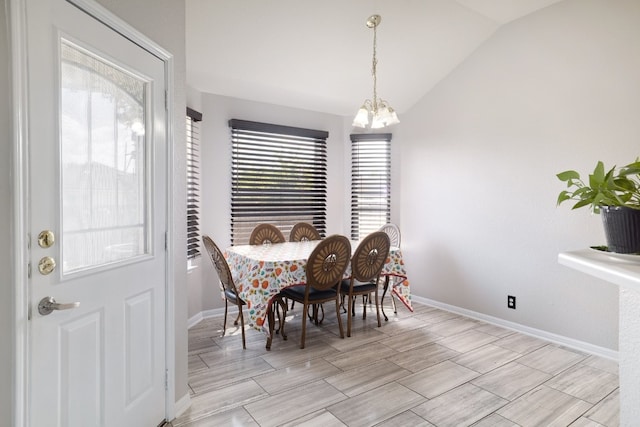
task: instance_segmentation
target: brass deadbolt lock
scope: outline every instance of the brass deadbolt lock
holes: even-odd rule
[[[43,275],[47,275],[54,271],[56,266],[56,262],[52,257],[46,256],[41,259],[38,264],[38,268],[39,272]]]
[[[53,232],[49,230],[44,230],[39,233],[38,238],[38,243],[41,248],[48,248],[52,246],[55,242],[55,236]]]

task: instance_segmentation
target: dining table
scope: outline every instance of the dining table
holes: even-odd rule
[[[237,245],[226,248],[224,253],[240,298],[246,302],[249,317],[248,326],[263,331],[267,336],[267,349],[270,349],[274,331],[272,305],[278,294],[287,287],[306,284],[306,264],[309,256],[320,240],[277,243],[259,245]],[[411,300],[410,286],[400,248],[392,246],[381,273],[384,289],[382,300],[388,289],[408,310],[413,311]],[[351,268],[349,264],[343,278],[348,280],[351,275]],[[352,255],[360,241],[351,241]]]

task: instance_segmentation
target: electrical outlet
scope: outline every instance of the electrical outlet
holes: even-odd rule
[[[508,295],[507,300],[507,307],[511,309],[516,309],[516,297],[514,296]]]

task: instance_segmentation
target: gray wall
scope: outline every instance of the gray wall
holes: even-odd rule
[[[11,386],[12,360],[13,349],[11,335],[13,320],[12,314],[13,300],[13,282],[11,272],[11,247],[12,243],[10,222],[12,205],[11,201],[10,178],[12,130],[11,123],[11,92],[10,75],[9,24],[4,0],[0,4],[0,202],[0,324],[0,338],[3,344],[0,348],[0,412],[4,420],[10,420],[12,411],[12,390]]]
[[[564,187],[554,174],[570,168],[590,173],[599,159],[609,166],[626,164],[640,155],[640,3],[636,0],[566,0],[503,27],[404,116],[397,138],[401,145],[401,223],[407,267],[415,294],[445,303],[607,348],[618,349],[618,288],[558,265],[558,252],[605,243],[600,218],[585,211],[570,211],[570,206],[555,207],[556,196]],[[518,306],[516,311],[506,308],[507,294],[516,295]]]

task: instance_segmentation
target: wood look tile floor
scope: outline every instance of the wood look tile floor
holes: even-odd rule
[[[390,319],[377,329],[374,307],[362,320],[362,306],[358,306],[351,337],[340,339],[336,315],[326,303],[326,317],[319,327],[307,322],[306,349],[299,349],[302,310],[299,304],[287,314],[287,342],[276,335],[270,352],[265,349],[265,336],[258,331],[247,329],[247,349],[243,351],[239,327],[233,326],[234,315],[229,316],[227,334],[221,338],[222,316],[205,319],[189,330],[189,382],[192,406],[172,423],[175,427],[230,426],[474,426],[478,427],[529,426],[615,427],[619,425],[618,367],[615,362],[422,304],[414,303],[414,313],[400,306],[395,316],[390,306],[384,308]]]

